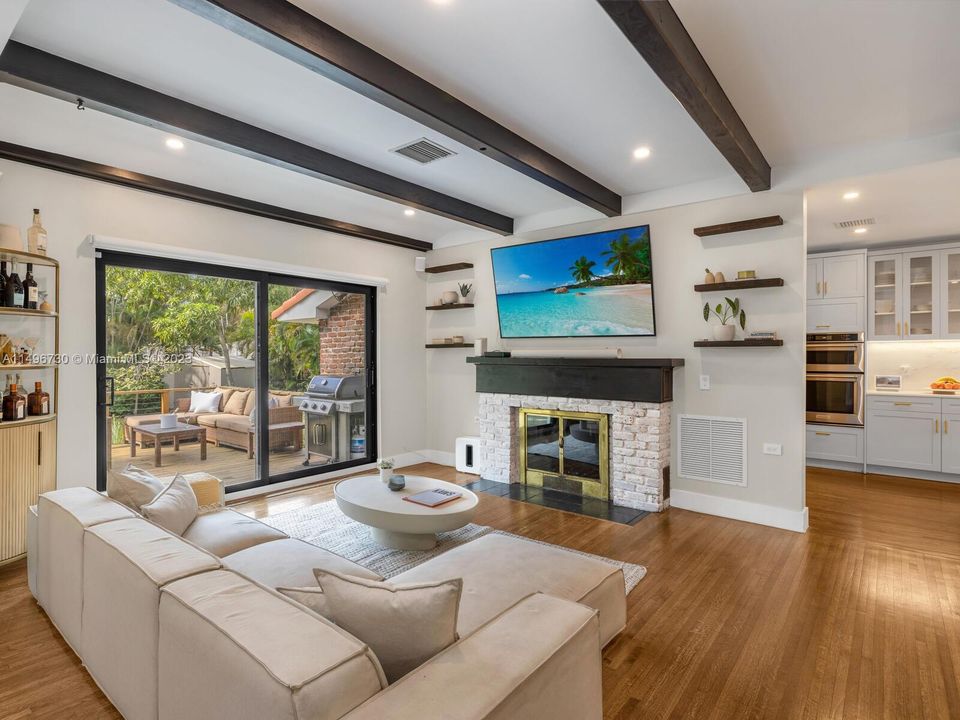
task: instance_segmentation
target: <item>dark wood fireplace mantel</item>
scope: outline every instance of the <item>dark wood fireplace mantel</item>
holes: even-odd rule
[[[673,369],[685,365],[682,358],[571,358],[549,357],[516,357],[498,358],[478,356],[467,358],[467,362],[476,365],[476,392],[627,401],[661,403],[672,401]]]

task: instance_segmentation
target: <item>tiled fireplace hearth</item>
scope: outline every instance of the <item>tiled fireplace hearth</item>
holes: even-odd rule
[[[525,464],[531,457],[522,458],[524,425],[531,415],[526,411],[524,420],[520,409],[533,409],[555,414],[570,413],[600,415],[606,419],[609,432],[603,458],[609,483],[609,499],[617,506],[658,512],[669,506],[670,439],[673,369],[683,365],[683,359],[642,359],[502,358],[475,357],[467,359],[477,367],[478,421],[480,433],[478,468],[484,480],[505,483],[524,482]],[[576,491],[579,482],[567,482],[562,472],[554,476],[537,474],[536,481],[544,486]],[[556,442],[556,433],[550,439]]]

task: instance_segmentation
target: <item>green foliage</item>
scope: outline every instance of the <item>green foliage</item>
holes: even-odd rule
[[[745,330],[746,320],[746,316],[745,312],[741,307],[739,298],[732,299],[728,298],[724,298],[726,305],[719,303],[715,308],[711,308],[709,302],[705,303],[703,310],[703,315],[704,321],[709,321],[710,315],[713,314],[720,320],[722,325],[726,325],[731,319],[737,319],[740,325],[741,329]]]
[[[568,269],[572,272],[574,280],[578,283],[589,284],[594,276],[593,268],[596,266],[596,262],[588,259],[583,255]]]
[[[630,283],[648,283],[652,282],[649,230],[645,230],[642,236],[635,241],[631,241],[629,235],[625,233],[611,243],[610,248],[601,254],[606,257],[605,265],[622,281]]]
[[[109,371],[114,383],[115,396],[111,414],[120,417],[131,415],[160,412],[161,407],[159,394],[124,395],[118,391],[158,389],[168,388],[165,377],[174,370],[174,366],[158,363],[154,364],[137,363],[122,365],[111,365]]]
[[[473,285],[470,283],[458,283],[459,291],[462,297],[465,298],[468,296],[472,289]]]

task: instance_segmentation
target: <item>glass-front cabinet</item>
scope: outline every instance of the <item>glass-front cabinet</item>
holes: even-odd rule
[[[877,255],[869,257],[868,281],[869,293],[868,315],[870,340],[882,340],[960,338],[960,248]]]
[[[940,320],[940,333],[942,338],[960,338],[960,248],[941,251],[940,262],[940,305],[941,309]]]
[[[900,316],[901,298],[902,254],[892,254],[890,255],[876,256],[869,259],[868,283],[869,291],[868,313],[869,329],[869,338],[879,340],[896,340],[902,337],[902,320]]]

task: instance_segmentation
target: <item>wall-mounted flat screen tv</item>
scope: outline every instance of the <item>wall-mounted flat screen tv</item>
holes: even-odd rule
[[[491,249],[501,338],[583,337],[596,336],[655,336],[654,299],[650,234],[648,225]]]

